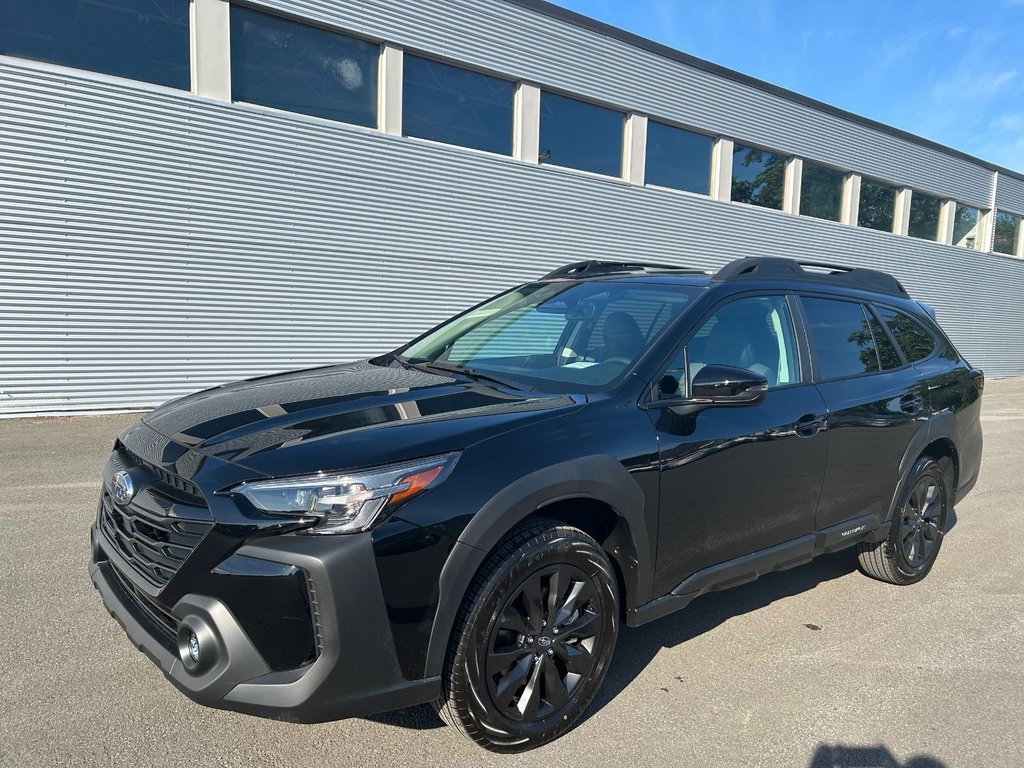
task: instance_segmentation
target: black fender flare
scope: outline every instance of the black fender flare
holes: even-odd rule
[[[909,443],[900,462],[898,473],[899,480],[891,501],[886,519],[881,523],[887,523],[893,520],[899,502],[903,495],[910,470],[929,445],[938,440],[946,439],[952,443],[955,453],[959,455],[960,448],[956,435],[956,421],[954,415],[948,411],[931,414],[927,422],[921,425]],[[950,487],[951,498],[957,492],[957,488]],[[954,456],[954,464],[958,461]]]
[[[622,464],[610,455],[595,455],[562,462],[531,473],[510,484],[490,499],[473,517],[458,538],[441,571],[439,583],[439,598],[427,651],[425,676],[442,674],[450,637],[460,607],[471,582],[491,551],[513,526],[542,507],[561,500],[576,498],[594,499],[608,505],[619,516],[619,523],[605,544],[624,551],[612,554],[618,560],[627,584],[626,606],[640,604],[650,599],[653,577],[653,554],[645,514],[645,497],[641,488]]]

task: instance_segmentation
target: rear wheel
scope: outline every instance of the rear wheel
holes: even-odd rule
[[[574,725],[590,703],[605,676],[618,633],[618,585],[606,554],[592,538],[575,528],[544,520],[531,522],[513,531],[478,574],[460,611],[446,665],[444,697],[436,704],[440,716],[482,747],[498,752],[517,752],[535,748],[560,736]]]
[[[932,568],[941,546],[947,523],[950,496],[949,481],[950,473],[944,464],[949,460],[938,461],[925,455],[914,464],[895,514],[889,536],[885,541],[877,543],[862,543],[859,547],[859,559],[862,570],[869,576],[892,584],[903,585],[915,583],[924,578]]]

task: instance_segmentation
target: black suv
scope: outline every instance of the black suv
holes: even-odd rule
[[[550,741],[572,727],[593,698],[609,667],[620,624],[639,625],[684,607],[696,597],[854,545],[865,573],[893,584],[915,584],[931,570],[952,508],[976,483],[983,445],[979,417],[984,376],[963,359],[930,315],[894,278],[881,272],[749,257],[713,273],[654,265],[589,262],[570,265],[474,307],[399,349],[377,359],[255,379],[204,391],[158,408],[120,435],[104,471],[104,486],[92,537],[91,576],[108,610],[178,688],[201,704],[291,721],[324,721],[433,701],[444,719],[487,749],[518,752]]]

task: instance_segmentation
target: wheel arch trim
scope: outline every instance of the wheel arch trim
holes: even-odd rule
[[[907,484],[910,472],[917,460],[927,453],[929,446],[939,442],[948,442],[952,447],[952,458],[956,478],[959,474],[959,457],[960,449],[956,435],[956,422],[952,413],[934,413],[925,425],[916,432],[907,447],[899,465],[899,480],[891,501],[888,514],[884,522],[892,521]],[[951,487],[949,491],[951,499],[956,495],[957,488]],[[957,484],[955,480],[953,486]]]

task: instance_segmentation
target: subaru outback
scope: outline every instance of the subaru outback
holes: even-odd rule
[[[892,584],[909,585],[924,579],[937,559],[953,506],[976,484],[983,448],[979,416],[984,374],[966,363],[926,308],[884,272],[748,257],[711,274],[695,269],[594,261],[573,264],[486,301],[380,358],[231,383],[177,400],[150,412],[119,436],[107,464],[92,539],[91,577],[107,609],[179,690],[201,704],[289,721],[319,722],[432,702],[445,720],[484,748],[510,753],[555,740],[580,719],[606,676],[621,625],[637,626],[683,608],[700,595],[808,562],[819,554],[855,546],[864,573]]]

